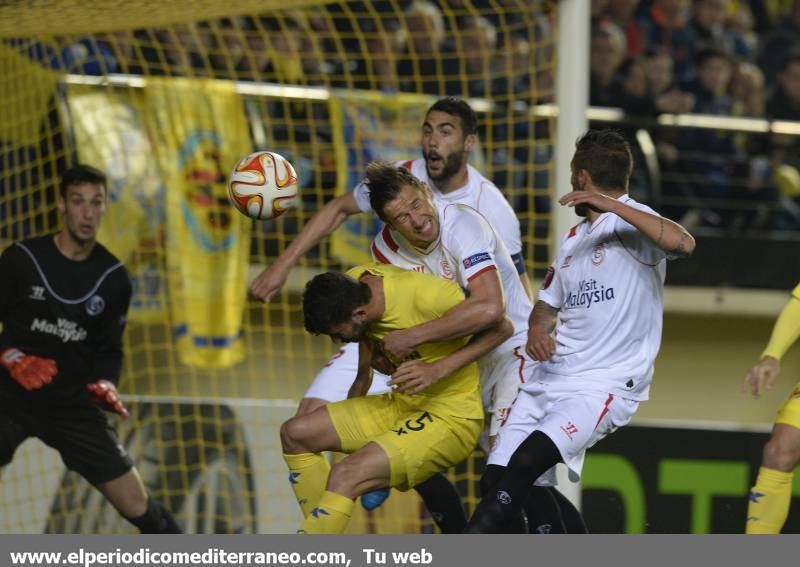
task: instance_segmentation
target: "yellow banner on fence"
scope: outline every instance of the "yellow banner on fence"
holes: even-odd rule
[[[109,205],[98,235],[98,240],[120,259],[128,268],[133,284],[133,296],[129,315],[132,321],[145,322],[163,321],[166,316],[165,302],[166,298],[163,259],[158,244],[163,235],[164,215],[164,185],[158,168],[153,158],[152,145],[142,118],[143,93],[135,90],[112,90],[105,87],[68,85],[67,96],[73,134],[80,161],[98,167],[106,173]]]
[[[6,144],[23,145],[38,144],[41,139],[44,125],[49,112],[55,107],[54,100],[59,74],[47,68],[8,45],[0,43],[0,100],[4,101],[0,106],[0,137]]]
[[[167,262],[171,314],[176,334],[180,359],[183,363],[200,367],[224,367],[243,360],[242,322],[246,298],[251,221],[234,210],[227,200],[226,178],[233,165],[251,149],[243,102],[231,82],[190,79],[149,79],[144,91],[155,155],[166,187]]]

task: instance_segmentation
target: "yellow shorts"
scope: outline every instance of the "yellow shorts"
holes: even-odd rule
[[[800,429],[800,383],[798,383],[792,392],[789,397],[779,409],[777,414],[776,423],[786,424]]]
[[[326,405],[328,412],[341,442],[342,452],[353,453],[369,442],[376,442],[387,454],[390,464],[390,485],[401,490],[408,490],[435,474],[457,464],[467,458],[475,448],[483,425],[483,418],[461,418],[413,407],[395,397],[385,394],[350,399]]]

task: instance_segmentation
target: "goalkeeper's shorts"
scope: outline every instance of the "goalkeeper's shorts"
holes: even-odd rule
[[[59,452],[62,460],[67,468],[76,472],[95,485],[116,479],[129,471],[133,467],[133,462],[120,442],[115,430],[98,407],[83,404],[67,405],[45,405],[0,391],[0,466],[10,463],[17,447],[29,437],[35,437]]]

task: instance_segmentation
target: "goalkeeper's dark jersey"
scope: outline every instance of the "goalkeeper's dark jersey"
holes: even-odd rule
[[[10,347],[18,348],[25,353],[55,360],[59,371],[51,384],[25,395],[54,401],[77,397],[87,398],[84,384],[103,378],[116,382],[120,373],[122,357],[122,337],[131,296],[131,284],[126,270],[119,260],[98,242],[85,261],[72,261],[60,253],[51,234],[13,244],[0,255],[0,318],[3,328],[0,338],[0,351]],[[9,375],[6,369],[0,365],[0,391],[20,393],[25,392]]]

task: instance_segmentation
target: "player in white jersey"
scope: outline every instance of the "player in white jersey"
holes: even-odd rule
[[[538,482],[552,482],[552,471],[557,462],[565,462],[572,478],[579,478],[586,449],[630,420],[640,402],[646,400],[661,339],[665,259],[690,255],[694,248],[694,239],[683,227],[663,217],[626,195],[632,162],[629,144],[614,131],[589,131],[577,141],[572,164],[572,191],[558,200],[562,205],[575,207],[576,214],[586,219],[568,232],[541,288],[530,319],[527,353],[541,362],[522,388],[488,462],[484,480],[492,487],[484,497],[466,528],[466,533],[497,533],[516,515],[530,492],[530,478],[539,478]]]
[[[372,252],[377,261],[455,281],[472,295],[483,294],[494,298],[494,302],[486,302],[493,310],[502,309],[505,299],[505,313],[514,324],[514,335],[480,360],[483,403],[490,415],[488,433],[490,442],[507,416],[520,386],[529,375],[533,364],[525,354],[527,334],[527,321],[532,305],[505,245],[483,216],[470,206],[433,199],[430,189],[406,170],[388,164],[372,163],[368,169],[369,195],[375,211],[387,224],[373,241]],[[493,311],[486,312],[481,304],[470,310],[453,310],[441,318],[428,324],[390,333],[384,339],[383,348],[397,359],[404,359],[417,345],[451,336],[473,334],[495,317]],[[393,375],[395,384],[399,376]]]
[[[464,200],[484,215],[492,226],[501,230],[501,236],[511,256],[523,288],[530,295],[528,279],[523,261],[519,222],[510,206],[500,191],[467,163],[467,157],[476,140],[476,116],[467,103],[456,98],[443,98],[434,103],[427,112],[422,128],[422,159],[400,163],[427,183],[438,198]],[[301,232],[278,258],[275,263],[269,266],[256,278],[251,287],[252,294],[268,302],[285,282],[291,269],[301,256],[339,226],[350,215],[371,210],[367,187],[362,182],[355,190],[328,203],[307,223]],[[334,355],[328,364],[319,372],[300,404],[298,415],[307,413],[328,402],[345,399],[351,386],[358,359],[358,350],[349,345]],[[490,294],[473,293],[463,306],[483,314],[491,314],[498,299]],[[429,485],[441,480],[439,486],[432,486],[428,493],[438,495],[447,493],[454,494],[454,490],[442,477],[438,476],[428,480]],[[369,394],[387,391],[388,376],[376,373]],[[435,511],[421,488],[417,487],[435,518]],[[567,502],[559,500],[567,515],[572,512]]]

